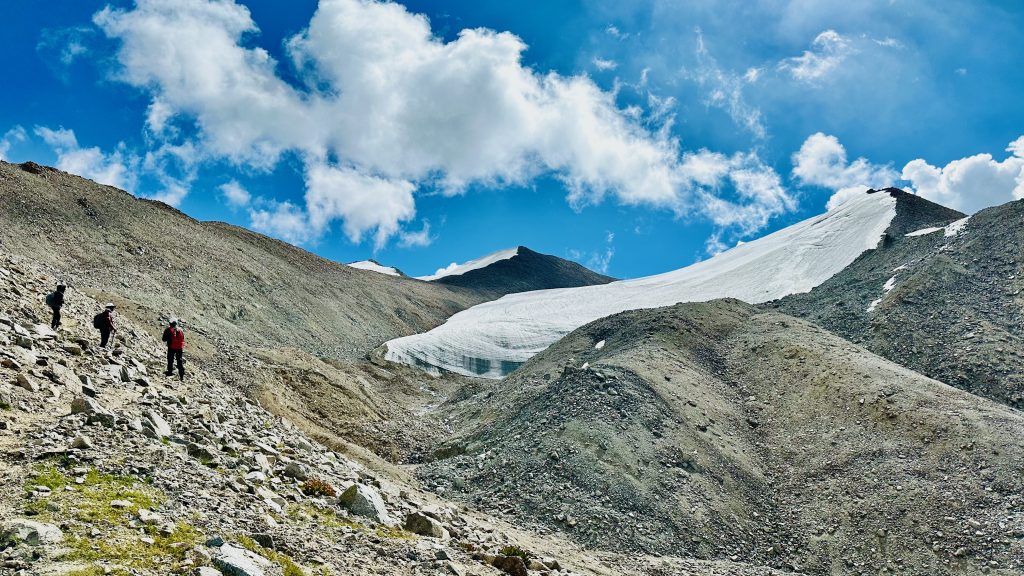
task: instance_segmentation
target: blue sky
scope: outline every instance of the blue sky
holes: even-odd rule
[[[228,221],[295,242],[342,263],[371,257],[416,275],[518,244],[575,260],[621,278],[671,270],[822,211],[860,188],[895,184],[968,212],[1024,196],[1024,65],[1024,6],[1017,2],[919,1],[609,2],[433,2],[162,0],[102,3],[61,0],[47,3],[22,2],[6,7],[0,38],[8,84],[0,94],[0,156],[9,161],[35,160],[170,202],[198,219]]]

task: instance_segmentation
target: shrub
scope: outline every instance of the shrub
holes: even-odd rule
[[[301,486],[302,492],[309,496],[318,496],[335,497],[337,494],[333,486],[324,480],[314,478],[305,481]]]
[[[499,554],[503,556],[513,556],[521,558],[524,562],[528,562],[532,555],[529,552],[518,546],[513,545],[509,545],[499,549]]]

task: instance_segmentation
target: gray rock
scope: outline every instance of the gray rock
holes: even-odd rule
[[[414,512],[407,515],[404,526],[406,530],[419,535],[437,538],[446,538],[448,534],[447,530],[436,520],[420,512]]]
[[[145,417],[143,420],[143,426],[151,429],[158,438],[165,438],[172,435],[172,431],[169,425],[166,421],[160,414],[153,410],[149,410],[145,412]]]
[[[280,566],[261,556],[243,548],[230,543],[224,543],[214,555],[212,561],[222,574],[229,576],[283,576],[283,571]]]
[[[114,419],[113,413],[106,409],[95,399],[85,396],[78,396],[71,403],[71,414],[85,414],[89,416],[90,421],[98,421],[109,426],[113,425]]]
[[[58,527],[50,524],[24,519],[15,519],[5,522],[0,529],[0,544],[6,543],[25,544],[31,546],[50,545],[60,543],[63,539],[63,534]]]
[[[354,514],[370,518],[387,525],[393,525],[395,522],[388,512],[382,498],[374,488],[363,484],[353,484],[339,496],[339,503]]]
[[[73,440],[71,444],[71,448],[82,450],[89,449],[93,449],[93,444],[89,437],[83,434],[77,434]]]
[[[38,384],[33,380],[23,373],[19,373],[16,378],[19,386],[26,390],[30,392],[38,392],[40,388]]]
[[[216,569],[209,567],[199,567],[193,572],[194,576],[222,576],[222,572]]]
[[[302,481],[308,479],[308,472],[304,465],[297,462],[291,462],[285,467],[284,474],[285,476]]]

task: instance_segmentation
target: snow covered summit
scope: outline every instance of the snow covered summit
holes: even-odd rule
[[[599,285],[534,291],[508,295],[457,313],[444,324],[428,332],[388,341],[386,358],[432,370],[443,369],[467,375],[500,378],[577,327],[597,319],[626,310],[659,307],[682,302],[731,297],[755,304],[810,290],[851,264],[861,253],[874,248],[896,215],[896,199],[885,191],[856,196],[827,213],[796,224],[693,265],[654,276]]]
[[[385,266],[372,259],[349,263],[347,266],[354,268],[376,272],[387,275],[394,276],[405,276],[397,268]]]

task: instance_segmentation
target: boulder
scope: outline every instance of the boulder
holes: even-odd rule
[[[390,515],[382,498],[375,489],[367,485],[357,483],[351,486],[343,492],[339,498],[340,504],[354,514],[370,518],[385,525],[392,525],[396,523]]]
[[[281,567],[267,559],[242,547],[229,543],[224,543],[213,556],[212,561],[224,576],[283,576],[283,571]]]
[[[145,417],[142,422],[144,428],[150,429],[155,436],[160,439],[170,437],[172,433],[170,426],[160,414],[153,410],[149,410],[145,412]]]
[[[528,576],[527,567],[523,559],[517,556],[509,556],[497,555],[492,562],[492,566],[512,576]]]
[[[284,476],[292,478],[302,481],[308,479],[308,472],[304,465],[297,462],[291,462],[284,468]]]
[[[38,392],[40,389],[39,385],[33,380],[23,373],[19,373],[16,378],[18,385],[24,389],[30,392]]]
[[[98,421],[108,426],[112,426],[114,422],[114,417],[113,413],[105,408],[95,399],[83,395],[76,397],[71,403],[71,414],[86,414],[90,421]]]
[[[71,448],[82,450],[93,449],[93,444],[90,438],[83,434],[80,433],[76,435],[71,444]]]
[[[427,515],[420,512],[412,512],[406,516],[404,528],[408,531],[419,535],[436,538],[444,538],[448,537],[448,533],[441,523]]]
[[[63,539],[63,534],[59,528],[51,524],[24,519],[16,519],[4,522],[0,528],[0,545],[9,543],[18,544],[26,544],[30,546],[50,545],[60,543]]]

